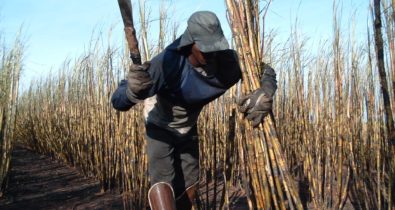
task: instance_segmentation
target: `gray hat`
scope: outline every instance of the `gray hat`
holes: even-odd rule
[[[224,50],[229,49],[229,45],[223,33],[219,20],[216,15],[212,12],[208,11],[200,11],[193,14],[188,20],[188,24],[187,28],[184,33],[181,37],[180,43],[178,46],[179,49],[183,47],[191,44],[196,43],[200,51],[205,52],[210,52]]]

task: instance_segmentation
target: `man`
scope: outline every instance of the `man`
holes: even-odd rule
[[[148,162],[148,167],[151,185],[148,196],[151,209],[191,209],[194,202],[199,175],[199,145],[197,135],[197,122],[198,116],[204,105],[217,98],[241,79],[241,72],[237,56],[234,50],[230,50],[217,17],[214,13],[206,11],[195,12],[189,19],[187,28],[183,35],[171,44],[151,61],[140,66],[132,65],[127,80],[122,81],[112,97],[112,103],[114,108],[121,111],[127,111],[134,105],[147,98],[155,95],[155,102],[147,106],[146,123],[146,131]],[[241,110],[255,126],[262,122],[263,117],[272,110],[272,98],[277,87],[274,70],[266,65],[262,79],[262,87],[240,100]]]

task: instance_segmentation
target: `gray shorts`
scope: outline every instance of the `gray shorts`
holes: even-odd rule
[[[184,192],[189,187],[199,181],[199,145],[196,126],[191,129],[187,134],[180,135],[159,127],[153,124],[146,124],[146,131],[148,162],[148,167],[151,185],[160,182],[166,182],[172,184],[176,197]]]

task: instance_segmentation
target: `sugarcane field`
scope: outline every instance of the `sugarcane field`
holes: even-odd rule
[[[73,209],[176,210],[395,210],[395,9],[395,0],[139,0],[54,1],[48,0],[3,0],[0,6],[0,210]]]

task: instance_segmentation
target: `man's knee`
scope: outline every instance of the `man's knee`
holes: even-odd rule
[[[173,151],[173,148],[166,144],[155,140],[148,140],[147,148],[148,162],[148,168],[150,176],[151,182],[150,180],[151,185],[160,182],[172,183],[172,181],[174,178],[175,174],[173,165],[174,159],[172,155]]]
[[[165,168],[167,167],[161,167],[158,165],[153,165],[149,166],[150,181],[151,185],[156,184],[154,183],[165,182],[170,184],[172,183],[175,176],[174,169],[171,167]]]

